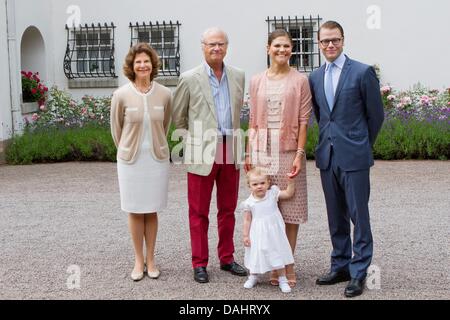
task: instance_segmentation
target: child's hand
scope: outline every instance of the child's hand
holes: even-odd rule
[[[246,247],[250,247],[250,238],[248,236],[244,236],[243,238],[244,246]]]

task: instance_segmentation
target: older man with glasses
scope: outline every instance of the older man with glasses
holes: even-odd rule
[[[235,144],[234,133],[240,129],[240,114],[243,102],[245,80],[243,71],[223,63],[228,47],[228,36],[224,31],[217,28],[211,28],[204,31],[201,42],[205,61],[199,66],[182,74],[174,94],[173,109],[173,121],[177,129],[187,129],[187,134],[184,140],[184,162],[187,166],[189,217],[192,258],[192,265],[194,269],[194,280],[200,283],[210,282],[206,268],[209,256],[208,246],[209,210],[213,187],[216,182],[218,211],[217,222],[219,239],[217,248],[221,269],[239,276],[247,275],[246,270],[234,261],[234,244],[233,240],[235,223],[234,213],[237,205],[239,182],[239,165],[242,161],[243,151],[243,144]]]

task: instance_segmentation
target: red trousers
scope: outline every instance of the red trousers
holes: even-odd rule
[[[227,163],[227,161],[215,161],[211,172],[208,176],[204,176],[188,173],[188,190],[189,218],[193,268],[200,267],[207,267],[209,255],[208,243],[209,211],[214,182],[216,182],[218,215],[217,213],[218,239],[218,255],[221,264],[228,264],[234,262],[234,244],[233,240],[235,221],[235,211],[237,204],[239,184],[239,170],[236,170],[235,163]],[[225,145],[218,144],[218,152],[223,151],[225,158],[226,156]]]

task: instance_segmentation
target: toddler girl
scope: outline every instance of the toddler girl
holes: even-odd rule
[[[290,179],[290,174],[288,174],[288,186],[286,190],[281,190],[275,185],[270,186],[269,178],[261,168],[253,168],[247,174],[247,179],[251,194],[241,205],[244,212],[244,226],[243,231],[245,251],[245,265],[250,271],[250,276],[243,286],[249,289],[254,287],[258,283],[258,274],[263,274],[269,271],[276,270],[279,277],[278,280],[281,291],[285,293],[291,292],[285,272],[285,265],[293,264],[294,260],[288,240],[285,231],[285,224],[278,207],[278,200],[289,199],[294,195],[294,181]]]

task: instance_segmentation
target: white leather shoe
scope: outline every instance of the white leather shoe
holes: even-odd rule
[[[284,293],[290,293],[291,291],[291,287],[289,285],[288,281],[286,277],[279,277],[278,282],[279,280],[279,286],[280,290]]]
[[[250,275],[248,279],[244,284],[244,288],[249,289],[253,288],[258,282],[258,277],[254,275]]]
[[[155,271],[148,271],[147,269],[147,274],[149,278],[154,279],[158,279],[161,273],[157,268]]]
[[[142,272],[138,272],[133,270],[131,274],[131,279],[134,281],[139,281],[143,279],[144,277],[144,273]]]

